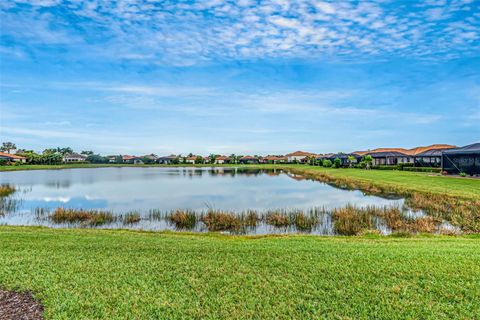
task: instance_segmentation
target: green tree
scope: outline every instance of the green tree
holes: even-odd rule
[[[218,156],[214,154],[210,154],[209,157],[209,162],[212,164],[214,164],[217,157]]]
[[[362,160],[366,165],[365,169],[370,169],[371,166],[373,162],[373,157],[371,155],[367,155],[363,157]]]
[[[341,165],[341,159],[337,157],[337,158],[334,159],[333,163],[333,167],[335,168],[339,168]]]
[[[11,142],[3,142],[1,147],[0,148],[1,151],[4,152],[6,151],[9,155],[11,150],[16,150],[17,148],[15,144]]]
[[[202,164],[204,160],[203,157],[199,156],[197,156],[195,160],[195,164]]]
[[[324,159],[322,164],[324,168],[325,167],[331,167],[332,165],[332,161],[327,159]]]
[[[348,159],[349,167],[352,168],[353,164],[356,160],[356,158],[355,157],[350,155],[347,159]]]
[[[94,152],[92,151],[81,151],[81,154],[84,155],[91,156],[89,155],[94,155]]]

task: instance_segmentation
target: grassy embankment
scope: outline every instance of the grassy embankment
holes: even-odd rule
[[[283,237],[250,237],[190,234],[170,234],[82,229],[70,230],[58,230],[39,228],[0,227],[0,285],[10,290],[31,290],[44,305],[46,319],[91,319],[230,318],[234,319],[261,318],[319,318],[342,319],[352,318],[401,319],[476,319],[480,313],[480,240],[479,236],[459,237],[429,237],[395,238],[287,236]]]

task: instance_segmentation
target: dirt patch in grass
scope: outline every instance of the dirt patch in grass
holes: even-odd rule
[[[0,319],[7,320],[32,320],[43,319],[43,307],[38,301],[34,300],[33,296],[29,293],[21,293],[9,291],[1,290],[0,288]]]

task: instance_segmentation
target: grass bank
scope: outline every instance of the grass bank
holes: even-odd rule
[[[0,227],[0,286],[10,290],[30,290],[44,304],[46,319],[154,319],[217,318],[234,319],[265,318],[288,319],[295,318],[364,319],[368,318],[385,319],[451,319],[455,318],[474,319],[480,314],[480,240],[479,236],[461,237],[427,237],[397,238],[285,236],[281,237],[261,237],[225,236],[214,234],[172,234],[82,229],[71,230],[15,227]]]

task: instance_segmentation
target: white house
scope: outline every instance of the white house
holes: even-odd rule
[[[71,153],[63,156],[63,162],[77,162],[86,161],[87,157],[87,156],[76,153]]]
[[[315,155],[315,154],[307,152],[299,151],[295,151],[297,152],[290,153],[286,155],[287,159],[287,162],[291,163],[296,161],[297,162],[305,162],[306,158],[309,156]]]

